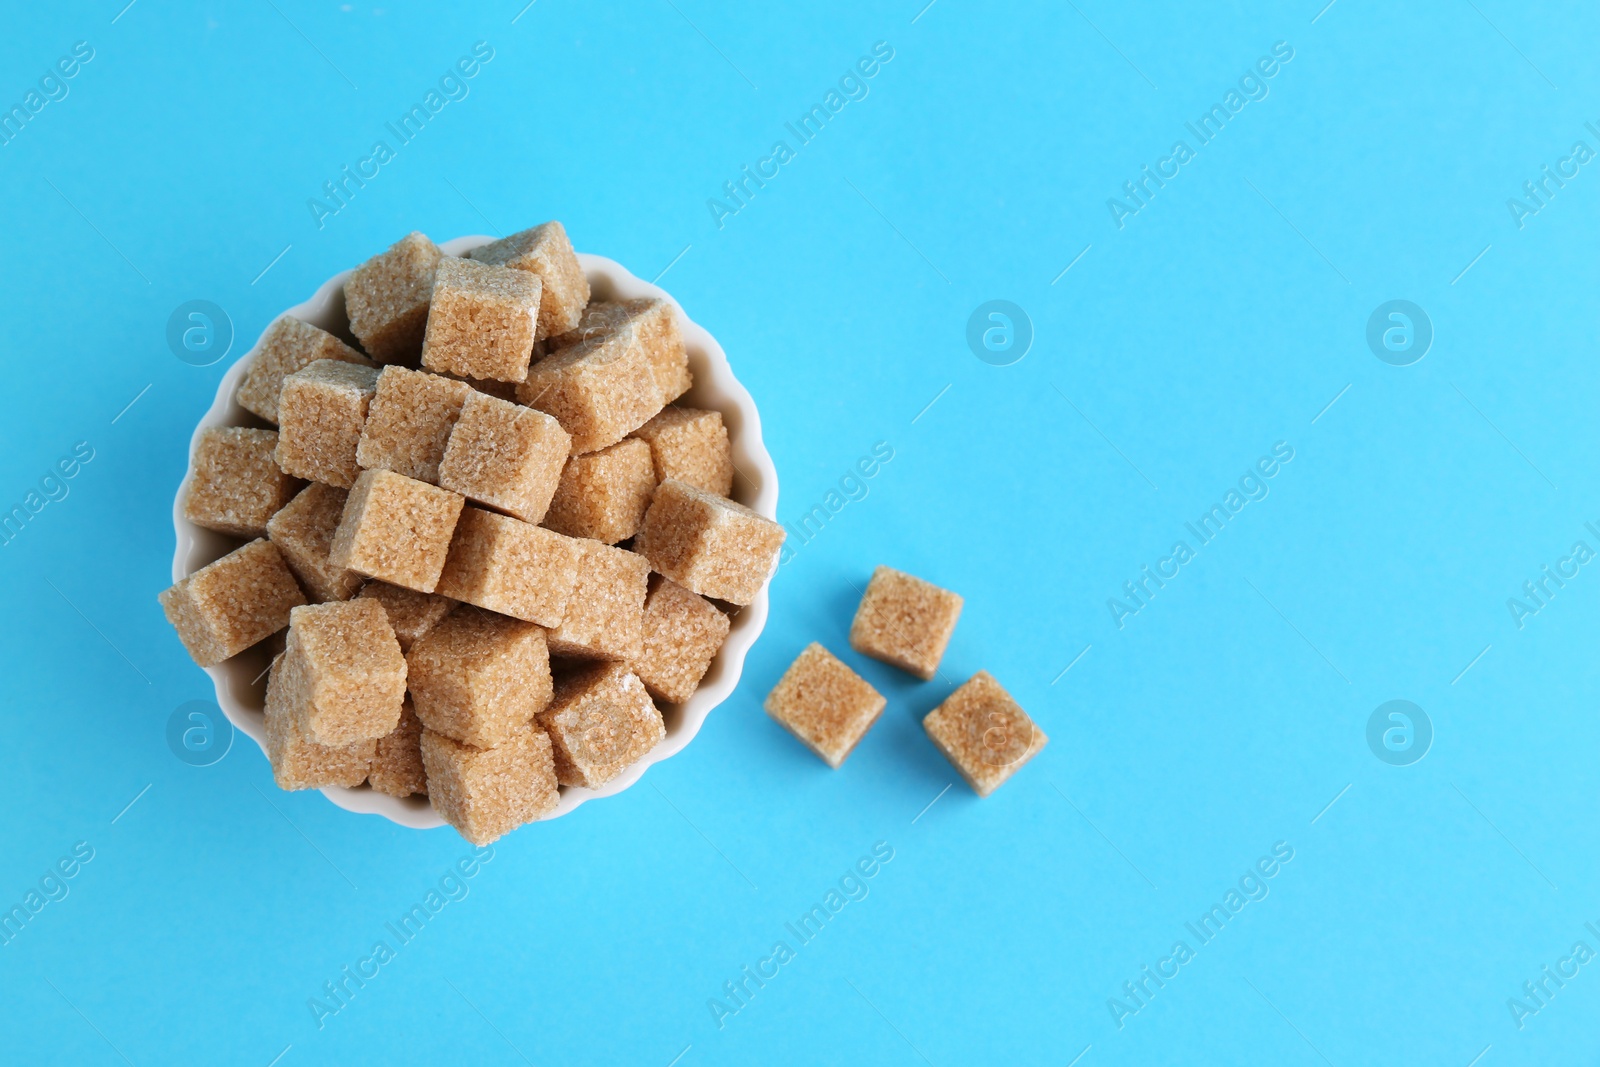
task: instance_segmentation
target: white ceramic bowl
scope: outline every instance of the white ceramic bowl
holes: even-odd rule
[[[695,384],[677,403],[721,412],[729,433],[736,470],[733,498],[775,520],[778,489],[776,470],[762,442],[759,415],[749,394],[734,376],[721,345],[705,330],[677,310]],[[616,794],[638,782],[648,767],[681,751],[697,733],[709,712],[734,691],[747,653],[762,630],[769,610],[765,587],[751,604],[733,617],[730,633],[697,691],[685,704],[663,708],[666,736],[648,755],[599,790],[562,786],[559,806],[547,818],[564,816],[589,799]],[[189,470],[174,502],[176,542],[172,579],[176,582],[230,551],[236,541],[185,520],[182,506],[193,471],[194,443],[202,429],[217,426],[267,426],[234,401],[237,386],[260,341],[222,377],[213,405],[200,422],[191,441]],[[262,746],[264,735],[265,672],[270,660],[264,647],[258,646],[206,671],[213,679],[218,704],[235,727]],[[402,825],[423,830],[444,824],[424,797],[394,798],[365,787],[322,789],[331,802],[349,811],[380,815]],[[660,296],[676,305],[671,296],[653,284],[638,279],[616,262],[599,256],[579,254],[596,301]],[[349,270],[326,281],[311,299],[283,313],[349,338],[342,288]],[[458,257],[494,238],[470,235],[441,244],[442,251]]]

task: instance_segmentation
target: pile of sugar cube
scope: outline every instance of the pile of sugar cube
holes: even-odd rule
[[[922,719],[928,737],[980,797],[987,797],[1043,748],[1049,739],[991,674],[980,670]],[[813,642],[800,653],[764,701],[768,714],[834,769],[838,769],[883,713],[887,698],[819,643]],[[935,676],[963,608],[962,596],[909,574],[879,565],[864,592],[850,630],[849,641],[855,651],[897,667],[927,682]]]
[[[160,594],[161,605],[196,663],[212,667],[263,641],[275,652],[265,695],[266,750],[282,789],[362,785],[399,797],[421,794],[467,839],[481,845],[556,808],[561,787],[601,787],[644,756],[666,733],[660,706],[690,699],[730,630],[730,612],[751,603],[776,568],[784,528],[730,498],[735,467],[721,413],[673,405],[693,384],[675,305],[660,299],[590,302],[590,286],[561,224],[553,221],[454,257],[414,232],[354,270],[343,287],[351,343],[294,317],[281,317],[264,333],[235,398],[261,425],[211,428],[199,434],[182,511],[192,523],[248,541]]]

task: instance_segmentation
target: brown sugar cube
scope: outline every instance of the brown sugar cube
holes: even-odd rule
[[[510,831],[553,812],[560,801],[549,736],[544,731],[524,724],[498,746],[485,750],[470,747],[431,730],[424,730],[420,745],[430,801],[439,815],[473,845],[485,846]]]
[[[569,457],[543,522],[548,528],[576,537],[586,537],[612,545],[633,536],[639,529],[656,484],[649,446],[640,440],[626,439],[604,449]]]
[[[518,399],[524,404],[555,416],[571,436],[573,453],[591,452],[619,442],[661,409],[664,403],[647,357],[632,328],[627,327],[589,339],[553,353],[530,368],[527,378],[518,388]]]
[[[436,591],[442,595],[545,627],[557,626],[565,615],[577,575],[582,542],[520,520],[469,506],[461,513]]]
[[[487,395],[473,395],[465,401],[439,467],[439,485],[531,523],[538,523],[545,517],[570,449],[571,438],[552,415]]]
[[[854,650],[928,680],[934,677],[963,607],[963,597],[914,576],[880,565],[875,570],[853,620],[849,640]]]
[[[348,601],[298,607],[292,611],[284,658],[290,669],[285,673],[284,684],[301,734],[314,743],[336,747],[389,734],[398,723],[406,689],[406,662],[382,605],[373,600],[357,598]]]
[[[216,665],[289,625],[290,610],[307,602],[278,549],[266,539],[257,539],[210,563],[161,593],[158,598],[166,615],[195,662],[204,668]]]
[[[979,671],[923,719],[923,726],[930,739],[980,797],[987,797],[1047,744],[1048,739],[1027,714],[987,671]]]
[[[195,449],[193,474],[184,502],[184,517],[197,525],[236,537],[253,538],[265,535],[268,520],[293,497],[300,483],[279,468],[274,458],[278,435],[274,431],[234,427],[210,427],[201,432]]]
[[[643,635],[643,607],[648,588],[649,564],[642,556],[588,539],[578,539],[582,553],[564,619],[547,634],[552,653],[587,658],[633,661],[641,654]]]
[[[436,483],[448,440],[466,401],[475,391],[466,383],[397,366],[387,366],[378,375],[370,407],[359,440],[356,459],[362,469],[384,468],[420,481]]]
[[[348,495],[346,490],[314,482],[303,489],[270,519],[267,525],[268,535],[314,601],[322,602],[346,600],[355,594],[363,581],[362,576],[332,563],[330,553]]]
[[[375,752],[371,760],[368,781],[374,790],[392,796],[404,798],[416,794],[426,795],[428,791],[426,775],[421,753],[422,724],[417,717],[410,701],[406,700],[403,705],[399,724],[392,732],[377,740]]]
[[[330,553],[330,562],[336,566],[424,593],[433,593],[444,564],[456,522],[465,501],[459,495],[386,470],[363,471],[349,493]]]
[[[785,534],[784,527],[745,506],[670,478],[658,487],[634,548],[649,560],[653,569],[694,592],[742,606],[751,603],[775,569]]]
[[[872,686],[815,641],[801,652],[766,698],[764,706],[769,715],[836,770],[880,716],[887,702]]]
[[[409,651],[413,643],[429,631],[458,605],[456,601],[443,596],[415,591],[377,580],[370,580],[361,589],[358,597],[375,600],[383,606],[402,653]]]
[[[542,338],[572,330],[579,325],[582,312],[590,297],[589,283],[561,223],[552,221],[473,250],[467,254],[474,261],[521,270],[537,275],[542,283],[540,302],[538,336]]]
[[[378,742],[369,739],[335,747],[323,746],[310,741],[299,730],[294,709],[293,665],[286,665],[287,656],[278,658],[269,671],[265,708],[265,751],[272,766],[275,783],[284,790],[296,790],[339,786],[356,787],[366,779]]]
[[[264,333],[236,394],[236,401],[248,411],[271,423],[277,424],[279,397],[283,382],[287,377],[317,360],[328,359],[370,366],[367,358],[335,336],[315,326],[286,315],[274,321]]]
[[[640,679],[623,664],[612,663],[587,668],[557,684],[551,705],[538,715],[537,724],[549,734],[553,747],[556,778],[561,785],[597,788],[615,778],[647,753],[665,737],[664,722]]]
[[[285,378],[279,402],[280,433],[274,458],[286,473],[348,490],[362,471],[356,455],[379,373],[376,367],[321,359]]]
[[[633,437],[647,442],[650,448],[657,482],[674,479],[726,498],[732,491],[734,471],[728,434],[720,412],[687,408],[667,407],[633,433]]]
[[[535,625],[466,606],[459,608],[415,643],[407,654],[408,684],[417,715],[428,729],[475,747],[487,749],[503,742],[548,705],[553,691],[544,631]]]
[[[730,620],[724,613],[701,597],[658,575],[653,575],[644,610],[642,654],[633,661],[633,667],[652,697],[667,704],[682,704],[693,694],[730,631]]]
[[[422,366],[433,371],[508,382],[521,382],[526,376],[536,337],[541,289],[540,277],[529,272],[444,256],[438,263],[421,356]]]
[[[550,339],[551,349],[562,348],[627,325],[634,326],[639,342],[652,366],[652,371],[664,403],[672,401],[687,391],[694,383],[688,367],[688,355],[677,320],[676,307],[670,302],[657,297],[617,302],[598,301],[587,305],[577,329]]]
[[[443,253],[422,233],[413,232],[358,267],[345,282],[344,290],[351,331],[358,338],[367,352],[379,363],[415,363],[421,348],[427,322],[435,271]]]

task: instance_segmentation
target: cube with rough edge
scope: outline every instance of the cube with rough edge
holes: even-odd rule
[[[319,360],[285,378],[279,402],[279,436],[274,458],[285,473],[341,488],[349,489],[362,471],[356,455],[379,373],[376,368],[333,360]]]
[[[979,671],[923,719],[923,726],[930,739],[980,797],[987,797],[1047,744],[1048,737],[987,671]]]
[[[642,556],[588,539],[578,540],[583,552],[578,564],[577,575],[563,620],[547,634],[550,650],[556,654],[586,658],[632,661],[641,654],[643,635],[643,607],[648,588],[649,564]]]
[[[542,283],[540,300],[538,336],[542,338],[569,331],[577,327],[590,297],[589,283],[563,227],[559,221],[551,221],[478,248],[468,253],[469,258],[479,262],[521,270],[537,275]]]
[[[626,327],[557,351],[531,367],[517,394],[520,402],[556,417],[571,436],[573,453],[591,452],[619,442],[660,410],[664,404],[649,362],[632,329]]]
[[[511,517],[468,506],[461,513],[436,593],[544,627],[555,627],[563,620],[577,576],[578,562],[582,554],[581,541]]]
[[[424,593],[376,580],[370,580],[360,589],[359,598],[375,600],[383,607],[403,653],[409,651],[412,644],[435,626],[457,606],[457,601],[435,594]]]
[[[467,383],[397,366],[387,366],[377,377],[375,390],[359,441],[356,460],[362,469],[386,469],[422,481],[436,484],[448,441],[465,403],[477,393]]]
[[[649,443],[657,482],[674,479],[725,498],[732,492],[734,471],[729,437],[720,412],[668,406],[633,433],[633,437]]]
[[[423,728],[410,701],[406,700],[403,705],[399,723],[393,731],[376,741],[376,750],[370,762],[368,781],[374,790],[388,795],[402,798],[417,794],[426,795],[428,791],[426,776],[421,754],[421,737]]]
[[[625,664],[611,663],[589,667],[558,681],[551,704],[537,716],[537,724],[549,734],[552,743],[557,781],[563,785],[596,788],[610,781],[652,749],[665,735],[664,720],[641,681]]]
[[[278,436],[275,431],[233,427],[210,427],[201,431],[195,449],[192,475],[183,504],[184,517],[199,526],[236,537],[255,538],[265,535],[269,519],[294,496],[301,483],[280,469],[274,457]]]
[[[507,382],[520,382],[526,377],[536,338],[541,290],[540,277],[529,272],[444,256],[438,263],[421,356],[422,365],[432,371]]]
[[[785,535],[783,526],[740,504],[671,478],[659,485],[635,543],[635,550],[648,559],[653,569],[695,593],[743,606],[752,602],[775,568]]]
[[[340,786],[356,787],[366,780],[378,742],[369,739],[338,746],[319,745],[305,737],[297,724],[294,704],[293,679],[285,677],[295,672],[284,655],[274,663],[269,672],[265,706],[265,733],[264,748],[272,767],[275,783],[286,791]]]
[[[886,701],[871,685],[815,641],[801,652],[766,698],[764,706],[769,715],[835,770],[840,766],[883,712]]]
[[[590,538],[613,545],[632,536],[638,531],[655,489],[656,481],[649,447],[643,441],[626,439],[604,449],[572,456],[567,460],[544,520],[544,526],[572,536]]]
[[[406,662],[382,604],[360,597],[346,601],[298,607],[292,611],[285,652],[289,669],[283,678],[301,734],[317,744],[336,746],[385,736],[397,726],[406,690]]]
[[[443,253],[422,233],[413,232],[358,267],[345,282],[344,289],[350,328],[370,356],[379,363],[417,363],[427,323],[435,271]]]
[[[667,704],[681,704],[691,697],[729,633],[730,621],[727,615],[703,598],[658,575],[652,575],[644,609],[642,654],[633,661],[634,670],[654,698]]]
[[[654,377],[664,402],[670,402],[685,393],[693,384],[686,348],[678,324],[676,307],[669,301],[658,298],[645,298],[618,302],[598,301],[588,305],[576,329],[549,339],[552,350],[566,347],[625,326],[632,326],[651,364]]]
[[[452,432],[439,469],[440,486],[534,524],[544,519],[570,450],[571,438],[552,415],[480,393],[467,399]]]
[[[417,715],[429,730],[478,748],[490,748],[504,741],[546,707],[553,693],[545,633],[539,626],[463,605],[416,642],[407,654],[408,685]]]
[[[849,640],[854,650],[928,680],[934,677],[963,607],[963,597],[916,577],[885,566],[876,567],[853,620]]]
[[[430,800],[437,813],[473,845],[484,846],[522,825],[536,820],[554,811],[560,802],[550,739],[543,730],[524,724],[498,745],[486,750],[467,746],[427,728],[423,732],[420,746]]]
[[[332,546],[348,495],[346,490],[314,482],[300,491],[292,500],[271,517],[267,525],[268,535],[313,600],[319,602],[346,600],[355,595],[364,580],[362,576],[332,563],[330,557]]]
[[[350,491],[331,547],[330,562],[336,566],[424,593],[433,593],[444,564],[456,523],[465,501],[455,493],[385,470],[363,471]]]
[[[287,626],[292,608],[306,604],[304,595],[278,549],[269,541],[259,538],[206,565],[158,595],[159,602],[191,657],[203,668],[218,664]]]
[[[334,335],[291,316],[284,315],[273,322],[263,334],[236,394],[236,401],[248,411],[271,423],[277,423],[279,398],[283,382],[289,376],[317,360],[328,359],[370,366],[367,358]]]

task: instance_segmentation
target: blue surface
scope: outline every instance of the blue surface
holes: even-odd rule
[[[0,149],[7,389],[0,390],[0,496],[38,511],[2,549],[7,788],[0,899],[40,908],[0,949],[6,1060],[73,1063],[1020,1063],[1535,1064],[1584,1061],[1600,1036],[1600,855],[1596,851],[1600,572],[1577,561],[1600,548],[1600,479],[1593,464],[1599,164],[1572,159],[1600,149],[1592,6],[1476,0],[1126,5],[909,3],[504,2],[451,13],[432,5],[107,1],[8,11],[0,98],[19,102],[80,41],[93,51]],[[223,371],[277,312],[404,233],[504,232],[561,217],[579,246],[656,277],[719,339],[759,405],[791,524],[820,504],[838,508],[779,570],[770,621],[738,688],[689,748],[624,795],[503,839],[484,864],[449,830],[419,834],[273,788],[265,759],[243,738],[215,765],[185,766],[166,742],[173,710],[212,694],[157,610],[172,556],[170,508],[190,433]],[[762,695],[810,639],[823,641],[887,694],[889,710],[842,770],[830,772],[761,713]],[[980,802],[924,738],[918,718],[978,668],[993,671],[1051,735],[1043,754]],[[967,605],[938,680],[920,684],[847,649],[855,588],[883,562],[962,592]],[[196,368],[168,350],[168,315],[197,298],[222,306],[236,334],[227,359]],[[434,87],[441,110],[342,204],[307,205]],[[1034,336],[1022,360],[967,346],[968,316],[991,299],[1021,306]],[[1418,304],[1434,331],[1426,355],[1368,348],[1368,316],[1392,299]],[[433,889],[438,913],[379,965],[372,946]],[[1413,701],[1431,723],[1431,749],[1385,714],[1369,747],[1368,718],[1388,700]],[[785,928],[842,883],[854,896],[808,944]],[[1207,544],[1186,528],[1238,486],[1238,510]],[[786,127],[839,87],[838,111],[807,144]],[[782,942],[784,962],[742,1002],[724,991]],[[778,171],[739,204],[722,192],[746,165]],[[1178,572],[1136,603],[1122,592],[1147,566]],[[862,492],[847,476],[877,446],[894,453]],[[348,967],[377,972],[341,1003],[324,992]],[[480,40],[493,54],[470,79],[443,80]],[[1208,144],[1188,128],[1216,103],[1229,118]],[[1189,929],[1216,904],[1229,918],[1206,942]]]

